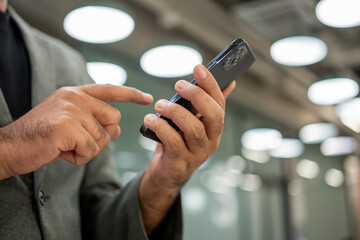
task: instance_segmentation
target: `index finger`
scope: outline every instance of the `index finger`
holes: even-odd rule
[[[219,104],[222,109],[225,109],[225,101],[224,96],[216,80],[206,67],[202,65],[197,65],[194,69],[194,76],[197,83],[202,89],[206,92]]]
[[[146,105],[151,103],[153,101],[153,97],[149,94],[143,92],[135,88],[123,86],[118,86],[107,84],[87,84],[89,85],[84,85],[79,88],[85,92],[85,93],[93,97],[106,102],[132,102],[138,104]]]
[[[236,83],[234,80],[233,82],[228,85],[222,92],[225,99],[227,99],[227,98],[234,89],[235,89]]]

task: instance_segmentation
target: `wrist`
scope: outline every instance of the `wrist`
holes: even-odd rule
[[[179,193],[180,188],[168,188],[158,182],[156,178],[152,178],[148,168],[144,173],[141,180],[139,188],[139,199],[141,212],[143,221],[147,234],[150,235],[163,219],[169,210]]]
[[[182,186],[177,186],[169,183],[168,179],[164,178],[159,174],[155,174],[151,172],[151,169],[147,169],[144,173],[140,184],[140,188],[144,189],[148,192],[150,192],[154,194],[161,194],[164,196],[166,195],[175,197],[179,194],[181,187]]]

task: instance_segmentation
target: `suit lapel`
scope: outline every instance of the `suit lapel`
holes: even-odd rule
[[[8,108],[8,106],[6,102],[3,94],[1,90],[0,88],[0,91],[0,123],[0,127],[4,127],[5,126],[13,121],[11,114]]]
[[[56,83],[54,73],[54,62],[52,58],[51,51],[45,41],[35,33],[38,31],[29,26],[9,5],[8,9],[12,17],[17,24],[22,34],[28,53],[30,61],[31,71],[31,103],[32,107],[36,106],[48,96],[56,90]],[[44,166],[34,172],[34,181],[35,191],[37,192],[43,179],[44,178],[47,166]],[[1,102],[1,94],[0,97],[0,106],[2,105]]]

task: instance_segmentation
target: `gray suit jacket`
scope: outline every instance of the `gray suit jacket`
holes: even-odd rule
[[[118,183],[117,176],[111,157],[110,149],[107,148],[85,166],[74,166],[63,160],[58,161],[34,171],[34,190],[30,191],[20,177],[16,176],[0,181],[0,239],[45,239],[49,240],[82,239],[147,239],[142,222],[138,197],[138,187],[141,177],[138,177],[122,189]],[[86,71],[84,60],[79,54],[63,43],[46,35],[31,27],[20,18],[10,7],[10,14],[19,26],[29,53],[32,76],[32,107],[38,104],[58,88],[63,86],[80,85],[92,82]],[[179,197],[162,223],[152,237],[154,239],[182,239],[182,225],[180,199]],[[3,95],[0,90],[0,128],[13,121]]]

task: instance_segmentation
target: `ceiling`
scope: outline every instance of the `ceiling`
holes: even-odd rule
[[[280,124],[286,128],[297,131],[306,124],[325,121],[337,123],[343,134],[353,135],[360,141],[359,135],[341,124],[332,106],[316,106],[307,99],[307,89],[312,83],[325,77],[334,76],[350,77],[359,82],[360,64],[360,36],[359,28],[341,29],[335,29],[322,25],[315,17],[314,11],[317,0],[254,0],[250,1],[232,0],[148,0],[99,1],[67,0],[58,1],[52,0],[9,0],[10,4],[32,25],[49,34],[61,39],[81,51],[88,58],[95,55],[105,58],[118,59],[121,55],[120,63],[130,67],[137,71],[141,71],[138,65],[140,56],[150,48],[163,43],[182,43],[194,46],[203,54],[205,63],[234,39],[241,36],[249,43],[256,56],[256,61],[247,73],[240,78],[230,101],[234,102]],[[62,27],[62,22],[66,14],[73,9],[86,4],[98,4],[118,7],[126,11],[135,18],[136,25],[134,33],[128,38],[120,42],[104,45],[81,43],[66,35]],[[325,59],[319,63],[305,67],[287,67],[278,64],[271,59],[269,51],[272,42],[283,37],[300,34],[313,35],[317,36],[326,42],[329,52]]]

